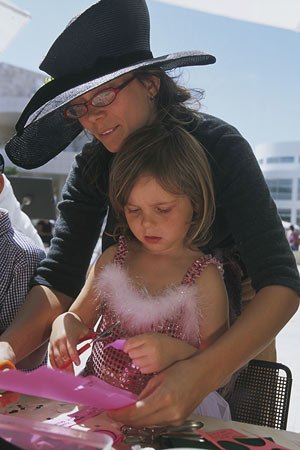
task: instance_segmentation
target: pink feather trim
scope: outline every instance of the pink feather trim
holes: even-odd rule
[[[104,268],[95,282],[95,287],[98,293],[106,303],[117,315],[129,330],[136,334],[139,334],[152,331],[154,326],[162,325],[167,320],[180,320],[187,341],[193,345],[199,345],[199,309],[198,305],[199,301],[198,291],[196,285],[183,285],[171,287],[165,290],[161,295],[155,296],[150,295],[147,291],[142,289],[138,290],[132,282],[124,268],[112,263],[108,265]]]

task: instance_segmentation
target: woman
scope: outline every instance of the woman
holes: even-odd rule
[[[189,98],[187,91],[178,87],[164,71],[172,68],[215,63],[215,57],[199,52],[182,53],[153,58],[149,45],[149,16],[144,0],[102,0],[77,17],[55,41],[40,67],[54,78],[36,93],[25,109],[17,125],[17,134],[6,146],[8,157],[16,164],[29,169],[44,164],[60,152],[86,127],[95,137],[94,143],[77,156],[65,186],[63,202],[59,206],[60,214],[47,258],[39,269],[32,289],[22,310],[11,327],[1,336],[0,358],[20,361],[49,338],[52,321],[70,306],[83,285],[87,268],[107,210],[108,171],[113,154],[120,148],[125,137],[142,126],[171,115],[190,131],[206,150],[211,167],[216,197],[216,216],[212,228],[212,239],[202,251],[220,250],[224,254],[235,255],[246,281],[250,277],[254,289],[253,300],[230,329],[207,350],[184,361],[179,362],[154,377],[148,384],[135,405],[120,411],[110,413],[113,418],[133,425],[178,424],[211,392],[219,388],[230,375],[268,345],[298,308],[300,288],[298,271],[273,202],[250,147],[235,128],[216,118],[205,114],[194,114],[184,104]],[[114,219],[109,213],[103,243],[103,250],[114,242],[108,237],[114,228]],[[102,145],[107,149],[100,161],[97,148]]]

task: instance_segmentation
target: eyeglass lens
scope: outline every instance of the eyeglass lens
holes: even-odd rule
[[[92,104],[91,105],[95,107],[102,107],[107,106],[112,103],[115,99],[120,90],[126,87],[135,77],[134,76],[127,80],[121,85],[115,88],[109,88],[98,91],[88,102],[80,104],[76,104],[72,105],[65,110],[64,116],[68,118],[79,118],[86,114],[88,110],[88,105]]]

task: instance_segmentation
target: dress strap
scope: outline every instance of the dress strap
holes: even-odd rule
[[[217,258],[212,256],[210,253],[209,255],[205,255],[196,260],[186,273],[182,281],[182,284],[185,284],[194,283],[195,281],[209,264],[215,264],[223,277],[224,272],[223,267],[223,266]]]
[[[124,262],[128,252],[128,244],[124,236],[120,236],[116,253],[114,257],[114,263],[118,264],[119,265],[123,265]]]

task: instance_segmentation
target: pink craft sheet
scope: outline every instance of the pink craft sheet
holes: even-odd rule
[[[247,436],[236,431],[232,429],[224,429],[209,433],[206,433],[202,430],[196,430],[196,432],[214,445],[221,450],[226,450],[226,448],[222,446],[222,441],[230,442],[234,444],[239,444],[243,447],[249,450],[256,450],[260,449],[265,450],[291,450],[286,447],[280,445],[276,443],[257,435],[251,436],[259,439],[263,441],[263,445],[258,445],[242,444],[234,438],[243,437],[247,438]]]
[[[113,386],[93,376],[83,377],[75,375],[43,366],[31,372],[26,373],[16,370],[12,370],[0,372],[0,389],[18,392],[21,393],[41,397],[104,409],[115,409],[130,405],[136,402],[137,396],[132,393]]]
[[[106,345],[103,349],[104,350],[105,350],[110,347],[112,347],[118,350],[122,350],[123,352],[123,348],[125,344],[126,340],[118,339],[120,340],[115,340],[115,341],[111,343]]]

